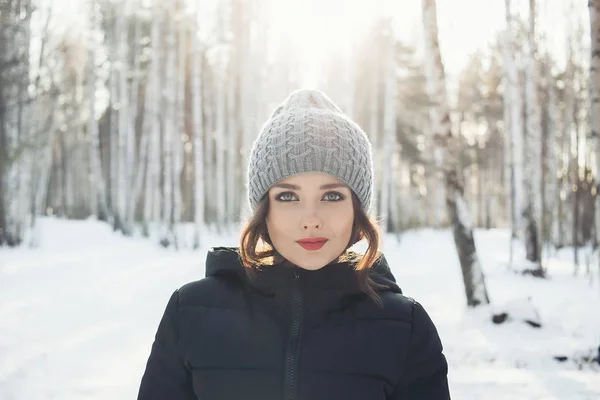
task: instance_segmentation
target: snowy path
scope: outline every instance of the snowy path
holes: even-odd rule
[[[125,400],[134,398],[158,322],[171,292],[180,285],[203,276],[206,250],[177,252],[160,249],[142,239],[125,239],[112,233],[108,227],[98,223],[43,220],[43,247],[35,250],[0,250],[0,400],[49,399],[104,399]],[[569,253],[552,260],[550,266],[551,280],[544,281],[518,276],[506,271],[507,237],[505,231],[478,232],[477,241],[492,301],[497,304],[519,297],[530,296],[540,312],[544,327],[538,330],[517,322],[496,326],[488,323],[489,310],[465,311],[461,278],[450,231],[437,232],[428,230],[404,235],[399,246],[393,238],[386,240],[384,251],[403,290],[425,306],[438,326],[450,365],[450,385],[454,399],[600,399],[600,369],[587,366],[580,372],[573,363],[558,364],[551,360],[554,354],[574,355],[600,343],[600,293],[597,276],[592,287],[586,277],[573,277]],[[235,237],[209,239],[210,245],[236,245]]]

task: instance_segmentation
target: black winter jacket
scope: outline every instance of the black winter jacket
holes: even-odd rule
[[[445,400],[450,398],[447,381],[447,365],[437,331],[427,313],[419,303],[401,294],[383,255],[369,274],[375,282],[389,286],[379,292],[383,305],[379,306],[359,289],[352,267],[347,263],[332,263],[317,271],[310,271],[288,264],[266,267],[249,281],[235,248],[217,247],[209,251],[206,263],[206,278],[185,285],[173,293],[159,326],[139,389],[138,400],[418,400]]]

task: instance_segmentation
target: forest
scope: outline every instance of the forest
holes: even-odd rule
[[[467,310],[496,302],[487,285],[487,269],[477,236],[504,232],[507,240],[499,242],[508,267],[536,285],[564,272],[556,257],[568,264],[568,276],[587,281],[596,297],[600,292],[600,202],[597,195],[600,157],[600,0],[493,0],[488,15],[470,9],[474,1],[366,2],[247,0],[152,1],[148,0],[0,0],[0,268],[9,251],[31,251],[44,245],[44,221],[94,221],[110,228],[113,236],[143,241],[165,251],[184,252],[209,248],[217,238],[234,236],[249,213],[246,194],[247,153],[274,107],[294,90],[310,86],[323,91],[365,130],[372,144],[375,180],[373,211],[387,240],[399,243],[421,232],[449,232]],[[493,25],[481,46],[468,48],[455,39],[478,35],[481,24]],[[507,316],[494,313],[494,322]]]

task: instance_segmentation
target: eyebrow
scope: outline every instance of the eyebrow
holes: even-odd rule
[[[347,185],[342,183],[332,183],[328,184],[325,184],[321,186],[320,187],[321,190],[337,188],[343,188],[347,187]],[[274,187],[287,189],[296,190],[302,190],[299,186],[291,184],[283,183],[279,183],[272,186]]]

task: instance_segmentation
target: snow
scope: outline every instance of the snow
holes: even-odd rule
[[[125,238],[112,232],[108,225],[91,221],[65,221],[45,218],[40,221],[40,247],[33,249],[0,249],[0,400],[29,399],[134,399],[157,326],[171,291],[187,282],[203,277],[207,245],[237,245],[236,235],[220,237],[204,232],[202,249],[198,251],[162,249],[153,241],[140,238]],[[392,234],[385,239],[383,250],[403,291],[423,304],[438,327],[449,363],[449,380],[453,399],[563,399],[576,400],[600,398],[600,367],[585,363],[580,367],[576,361],[600,345],[598,263],[593,264],[593,281],[583,274],[574,277],[571,250],[567,249],[552,256],[548,263],[549,280],[542,280],[514,272],[508,265],[509,232],[503,230],[475,231],[475,238],[492,305],[467,311],[459,265],[450,231],[426,229],[403,234],[399,243]],[[544,327],[534,329],[517,317],[498,325],[491,323],[491,313],[503,308],[524,313],[531,312],[530,304],[534,306]],[[565,355],[569,359],[563,363],[552,360],[556,355]],[[523,250],[519,247],[514,260],[524,260]]]
[[[536,325],[541,325],[543,324],[536,306],[535,306],[530,298],[515,298],[503,304],[497,305],[492,305],[493,315],[506,314],[509,320],[524,321],[528,321]]]

